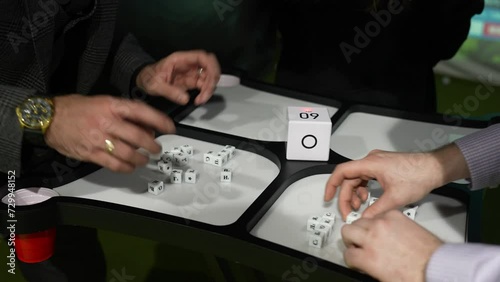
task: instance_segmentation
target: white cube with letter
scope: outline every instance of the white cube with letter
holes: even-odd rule
[[[330,147],[330,142],[332,125],[329,113],[327,108],[313,107],[288,107],[288,133],[286,159],[291,160],[327,161],[329,159]]]

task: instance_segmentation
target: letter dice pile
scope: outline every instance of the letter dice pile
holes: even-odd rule
[[[402,212],[409,218],[413,220],[415,220],[416,213],[419,206],[417,205],[408,205],[403,208]],[[360,218],[361,218],[361,214],[360,212],[352,211],[353,212],[349,213],[346,219],[346,224],[350,224]],[[369,196],[369,202],[368,206],[369,206],[373,205],[378,198]]]
[[[333,227],[335,222],[335,214],[332,212],[327,212],[320,216],[312,216],[308,219],[307,224],[308,240],[309,246],[313,247],[320,248],[328,244],[328,241],[333,231]],[[403,208],[403,213],[408,217],[413,220],[415,220],[415,216],[419,205],[408,205]],[[346,219],[346,224],[350,224],[362,217],[361,216],[361,212],[351,211],[353,212],[349,213]],[[379,198],[373,197],[369,197],[369,207]]]
[[[312,216],[308,219],[307,223],[308,239],[309,245],[313,247],[320,248],[327,244],[330,235],[333,231],[333,227],[335,222],[335,214],[331,212],[327,212],[320,216]]]
[[[158,170],[164,174],[169,176],[170,183],[189,183],[193,184],[197,182],[199,175],[198,171],[194,169],[187,169],[185,172],[182,168],[188,165],[194,155],[194,149],[192,145],[184,145],[179,147],[173,147],[171,150],[163,152],[160,160],[157,164]],[[203,156],[203,160],[205,164],[209,164],[221,167],[225,165],[234,156],[236,148],[230,145],[225,145],[219,152],[215,153],[212,151],[206,152]],[[158,195],[164,191],[164,181],[156,180],[148,182],[148,191],[153,194]],[[231,182],[232,178],[232,173],[231,169],[223,168],[220,175],[220,182]]]

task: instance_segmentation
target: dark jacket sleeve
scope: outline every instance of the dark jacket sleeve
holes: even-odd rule
[[[0,155],[0,172],[6,173],[10,170],[15,170],[17,175],[19,176],[21,172],[21,151],[22,147],[23,131],[20,125],[15,112],[15,108],[25,99],[30,96],[35,95],[36,91],[31,89],[27,89],[4,85],[0,85]]]
[[[127,34],[123,39],[113,59],[113,64],[111,72],[111,83],[122,93],[130,94],[131,89],[135,84],[135,77],[138,71],[144,66],[156,62],[153,58],[142,49],[137,40],[132,34]]]

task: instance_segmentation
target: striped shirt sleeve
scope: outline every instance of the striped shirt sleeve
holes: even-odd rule
[[[475,190],[484,188],[493,187],[500,184],[500,124],[496,124],[484,129],[464,137],[455,141],[455,143],[463,153],[471,175],[471,189]]]
[[[500,246],[472,243],[466,244],[450,243],[443,245],[434,252],[429,261],[426,270],[426,282],[496,282],[500,281]]]

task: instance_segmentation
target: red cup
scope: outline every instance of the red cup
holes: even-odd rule
[[[17,234],[15,238],[15,244],[16,252],[18,259],[26,263],[36,263],[44,261],[48,259],[53,255],[54,251],[54,246],[56,234],[56,228],[54,227],[47,230],[29,234]]]
[[[48,229],[34,233],[24,234],[16,234],[14,239],[15,241],[15,248],[18,259],[27,263],[36,263],[44,261],[48,259],[53,255],[56,232],[56,227],[49,227]],[[58,196],[58,193],[51,189],[40,187],[33,187],[29,188],[25,188],[14,191],[15,206],[25,206],[34,205],[45,201],[55,196]],[[3,203],[8,204],[9,202],[9,198],[7,194],[2,200]]]

